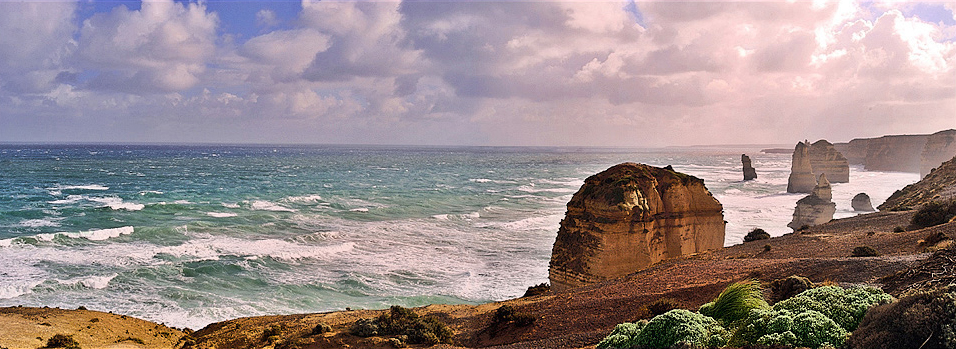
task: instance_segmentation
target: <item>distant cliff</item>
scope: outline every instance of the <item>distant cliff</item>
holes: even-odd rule
[[[932,169],[956,155],[956,130],[952,129],[935,133],[931,135],[892,135],[875,138],[868,138],[854,139],[847,143],[838,143],[833,145],[847,158],[850,164],[862,164],[866,170],[885,171],[894,171],[920,173],[924,176]]]
[[[561,290],[593,283],[626,275],[668,258],[723,247],[725,228],[721,205],[704,186],[703,180],[667,169],[632,163],[623,163],[588,178],[568,203],[566,216],[560,226],[551,257],[549,273],[552,289]]]

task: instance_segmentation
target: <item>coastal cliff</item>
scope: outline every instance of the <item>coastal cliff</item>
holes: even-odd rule
[[[844,154],[849,164],[864,165],[865,170],[882,171],[894,171],[920,173],[923,178],[930,170],[956,155],[956,129],[950,129],[927,135],[891,135],[874,138],[866,138],[854,139],[847,143],[840,143],[834,144],[835,149]]]
[[[840,152],[829,142],[825,140],[819,140],[810,145],[809,150],[809,155],[812,171],[815,177],[819,177],[822,174],[826,174],[827,179],[832,183],[849,183],[849,167],[847,158]]]
[[[631,163],[624,163],[612,167],[587,179],[584,184],[573,196],[567,206],[567,214],[560,226],[551,257],[549,275],[552,289],[558,291],[618,277],[640,270],[665,259],[723,247],[725,227],[721,205],[704,186],[703,180],[666,169]]]
[[[920,157],[920,171],[921,179],[931,172],[930,171],[939,166],[944,162],[956,156],[956,128],[935,133],[929,136]]]

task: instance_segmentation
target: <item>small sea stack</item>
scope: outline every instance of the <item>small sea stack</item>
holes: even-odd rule
[[[549,274],[552,290],[557,291],[590,284],[626,275],[645,268],[665,259],[723,247],[725,228],[722,206],[705,187],[704,180],[668,169],[632,163],[622,163],[588,178],[568,203],[566,217],[562,220],[552,252]]]
[[[816,181],[814,175],[810,160],[809,149],[809,142],[806,141],[797,143],[794,149],[792,157],[791,172],[788,181],[787,193],[811,193],[816,185]]]
[[[799,200],[795,208],[792,221],[787,226],[797,231],[806,226],[811,226],[825,223],[831,221],[836,210],[836,205],[832,201],[832,188],[825,174],[821,174],[811,194]]]
[[[859,193],[854,196],[851,201],[851,206],[854,211],[869,212],[875,211],[872,205],[870,198],[867,194],[863,193]]]
[[[752,161],[751,161],[750,157],[745,154],[741,154],[741,160],[743,168],[743,172],[744,180],[752,180],[757,178],[757,175],[755,169],[752,165]]]

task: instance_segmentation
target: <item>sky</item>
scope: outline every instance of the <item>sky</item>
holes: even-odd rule
[[[792,144],[802,139],[839,141],[890,134],[931,133],[956,126],[956,1],[924,2],[874,1],[650,1],[220,1],[0,1],[0,142],[269,143],[646,147],[709,144]]]

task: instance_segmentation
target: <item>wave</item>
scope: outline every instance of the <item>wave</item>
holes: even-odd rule
[[[116,197],[104,197],[100,198],[87,198],[87,200],[99,203],[104,204],[108,207],[114,210],[139,211],[146,207],[144,204],[132,203],[124,202],[122,198]]]
[[[234,217],[239,216],[235,213],[231,213],[215,212],[206,212],[206,215],[217,218],[223,218]]]
[[[113,272],[113,274],[102,276],[91,276],[70,280],[63,281],[57,280],[59,283],[67,285],[80,285],[87,288],[94,289],[104,289],[108,286],[109,282],[119,275]]]
[[[49,204],[61,205],[64,204],[72,204],[80,201],[81,200],[86,199],[86,197],[82,195],[69,195],[64,199],[48,201]]]
[[[109,190],[109,187],[103,185],[95,184],[89,185],[70,185],[64,186],[58,185],[54,187],[48,188],[46,189],[49,190],[93,190],[102,191]]]
[[[294,203],[315,203],[323,200],[320,195],[305,195],[301,196],[291,196],[283,199],[282,201]]]
[[[60,225],[59,221],[65,218],[44,218],[42,219],[30,219],[22,221],[17,225],[24,227],[33,228],[44,227],[59,227]]]
[[[549,192],[552,193],[564,193],[564,194],[577,192],[578,188],[538,188],[533,185],[528,185],[524,186],[519,186],[518,190],[531,193]]]
[[[283,240],[273,239],[248,240],[244,239],[216,237],[218,238],[206,238],[189,241],[181,245],[164,247],[156,250],[155,254],[168,254],[178,258],[191,257],[201,260],[217,260],[224,256],[233,256],[251,259],[262,257],[270,257],[285,260],[294,260],[310,258],[322,258],[354,249],[355,242],[347,242],[335,245],[328,245],[318,246],[301,244]]]
[[[128,235],[134,233],[134,227],[130,226],[106,229],[92,230],[74,233],[66,232],[56,234],[59,235],[66,236],[72,238],[84,238],[93,241],[100,241],[121,236],[122,235]]]
[[[297,210],[279,205],[279,204],[264,200],[256,200],[251,202],[251,209],[256,210],[268,211],[281,212],[297,212]]]

